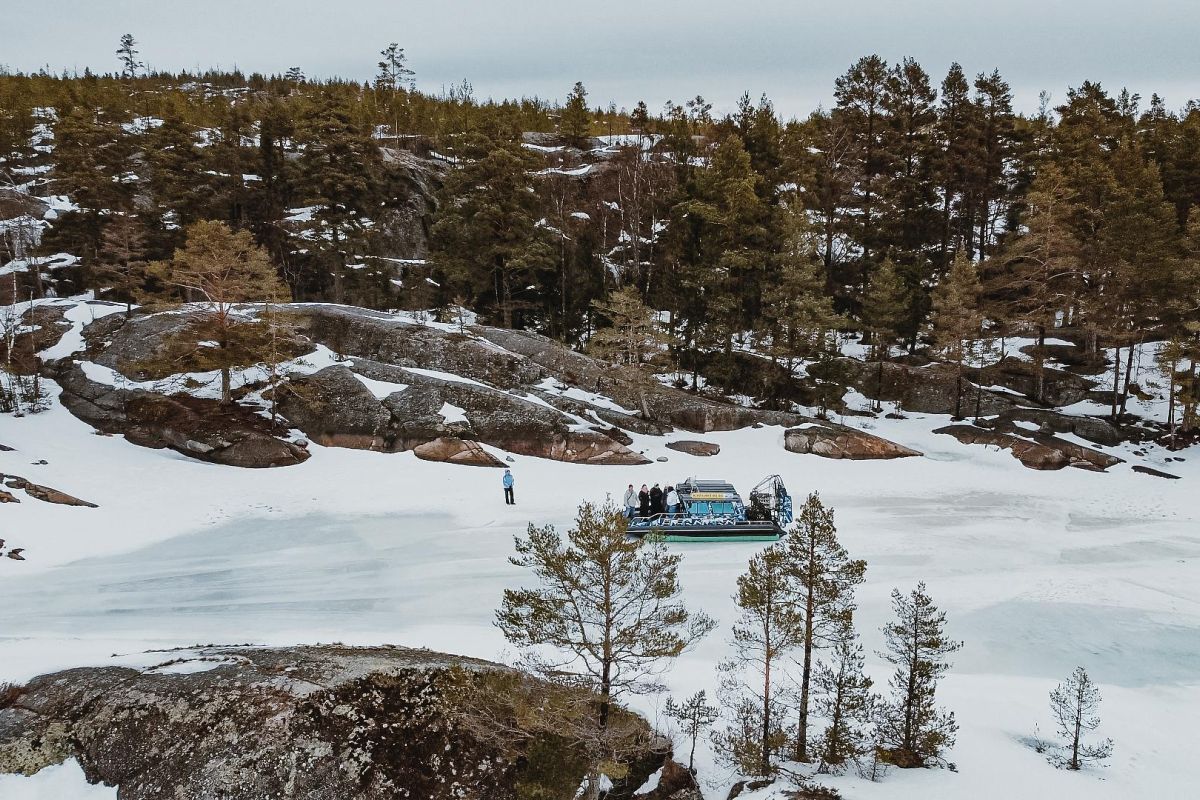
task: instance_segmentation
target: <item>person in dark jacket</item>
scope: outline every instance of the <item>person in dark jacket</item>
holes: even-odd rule
[[[657,482],[649,492],[650,500],[650,514],[653,515],[663,514],[663,492]]]
[[[639,516],[646,517],[650,515],[650,494],[647,487],[644,483],[638,494],[639,504]]]

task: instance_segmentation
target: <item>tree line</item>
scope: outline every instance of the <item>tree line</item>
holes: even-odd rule
[[[384,48],[375,82],[309,81],[297,67],[280,76],[145,73],[131,38],[120,51],[120,75],[0,75],[0,144],[5,152],[27,152],[38,123],[53,128],[54,168],[46,190],[70,196],[79,210],[62,214],[44,238],[42,250],[74,252],[83,258],[82,288],[99,286],[96,270],[128,256],[104,231],[126,224],[146,261],[169,257],[192,222],[214,219],[253,234],[295,297],[407,308],[471,307],[495,324],[536,329],[574,346],[596,341],[600,351],[640,362],[656,358],[721,388],[747,386],[739,351],[752,347],[780,367],[754,371],[755,394],[782,406],[795,364],[831,355],[838,331],[860,331],[881,367],[898,349],[931,351],[966,372],[995,361],[998,340],[1018,335],[1036,338],[1035,370],[1042,375],[1049,332],[1076,338],[1096,364],[1111,356],[1113,417],[1127,407],[1136,345],[1162,340],[1174,427],[1196,430],[1200,350],[1200,107],[1193,101],[1179,109],[1086,81],[1032,115],[1014,112],[1011,89],[997,70],[971,77],[955,63],[939,84],[912,58],[890,65],[876,55],[860,59],[835,81],[835,104],[801,119],[783,120],[766,97],[743,96],[732,114],[717,117],[702,96],[657,111],[591,108],[581,82],[561,106],[540,100],[479,101],[466,84],[433,96],[416,90],[402,47]],[[415,138],[447,168],[424,226],[431,246],[427,260],[395,266],[394,219],[407,213],[413,178],[393,162]],[[546,151],[555,151],[580,169],[547,169]],[[523,133],[553,134],[555,145],[531,147]],[[599,152],[591,136],[622,133]],[[970,402],[960,389],[959,415]]]

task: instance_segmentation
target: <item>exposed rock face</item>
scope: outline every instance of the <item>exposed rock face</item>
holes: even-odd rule
[[[1037,375],[1034,365],[1010,356],[1003,359],[997,364],[985,368],[978,379],[985,385],[999,385],[1036,400]],[[1049,367],[1043,367],[1043,388],[1041,401],[1054,406],[1070,405],[1086,399],[1090,391],[1096,386],[1096,382],[1077,374]]]
[[[1114,446],[1122,440],[1121,432],[1107,421],[1093,417],[1068,415],[1045,409],[1020,408],[1001,414],[997,423],[997,428],[1003,430],[1013,430],[1015,422],[1031,422],[1040,426],[1044,433],[1072,433],[1084,439],[1105,446]]]
[[[679,440],[666,443],[667,448],[697,456],[709,457],[719,454],[720,450],[720,446],[714,443],[695,440]]]
[[[956,407],[957,382],[954,368],[947,365],[933,364],[918,366],[893,362],[884,363],[881,382],[879,366],[876,362],[866,362],[851,358],[839,358],[810,366],[809,371],[812,376],[853,388],[868,398],[897,402],[906,410],[921,413],[954,414]],[[961,412],[965,414],[974,414],[978,402],[980,415],[995,415],[1012,409],[1017,405],[1011,396],[985,390],[979,393],[964,376],[962,384]]]
[[[785,449],[797,453],[819,455],[827,458],[860,460],[865,459],[888,459],[922,455],[922,453],[866,432],[844,426],[839,426],[828,423],[809,423],[800,427],[788,429],[785,433]]]
[[[83,500],[53,488],[33,483],[22,477],[0,473],[0,483],[10,489],[24,490],[27,495],[44,502],[63,505],[96,508],[96,504]],[[1,492],[6,497],[0,498],[0,502],[21,502],[8,492]]]
[[[76,362],[64,358],[51,372],[62,388],[60,402],[76,416],[104,432],[121,433],[134,443],[153,448],[170,448],[189,456],[216,463],[252,468],[293,465],[303,461],[310,455],[304,448],[279,438],[269,422],[240,407],[222,409],[217,402],[184,396],[169,397],[138,389],[120,389],[90,380]]]
[[[466,680],[486,696],[496,677],[512,671],[495,664],[423,650],[320,646],[272,649],[219,647],[163,654],[163,664],[147,670],[111,667],[74,669],[38,678],[0,705],[0,772],[31,773],[72,756],[78,759],[89,781],[118,786],[121,800],[215,800],[227,798],[305,798],[309,800],[379,800],[408,797],[436,800],[507,800],[522,797],[570,797],[584,775],[580,752],[574,744],[540,732],[521,738],[522,722],[512,721],[521,756],[501,755],[490,741],[457,724],[455,684]],[[664,754],[652,752],[649,726],[641,720],[647,750],[630,763],[630,775],[609,797],[626,799],[662,762]],[[538,685],[532,678],[516,687],[536,696]]]
[[[809,368],[813,376],[853,387],[866,397],[897,402],[906,410],[921,413],[951,414],[955,413],[958,388],[955,368],[950,365],[933,363],[921,365],[893,362],[883,364],[881,383],[878,363],[848,358],[838,358]],[[973,415],[990,416],[1012,411],[1018,407],[1019,395],[1032,399],[1036,388],[1036,376],[1032,365],[1010,357],[981,371],[968,369],[963,376],[961,403],[957,404],[963,415]],[[1047,367],[1044,371],[1044,399],[1050,405],[1067,405],[1086,399],[1096,382],[1075,374]],[[1004,387],[1012,393],[977,388],[973,380],[983,385]]]
[[[630,465],[648,463],[646,459],[606,435],[592,430],[572,430],[573,420],[561,412],[515,394],[472,383],[435,377],[364,359],[355,359],[352,367],[336,365],[293,381],[295,389],[280,398],[280,410],[291,422],[320,444],[395,452],[406,450],[446,437],[484,442],[518,454],[575,462]],[[380,400],[354,375],[405,387]],[[447,406],[462,412],[462,419],[448,419],[443,413]],[[425,453],[434,453],[437,449],[426,448]]]
[[[977,444],[992,445],[1008,450],[1027,467],[1042,470],[1057,470],[1069,466],[1094,471],[1103,471],[1116,464],[1122,463],[1122,459],[1050,435],[1030,434],[1028,439],[1014,434],[981,428],[971,425],[952,425],[937,429],[933,432],[951,435],[964,444]]]

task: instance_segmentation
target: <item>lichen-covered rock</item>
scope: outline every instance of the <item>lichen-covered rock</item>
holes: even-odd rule
[[[799,427],[788,429],[785,433],[784,447],[790,452],[819,455],[827,458],[859,460],[876,459],[888,459],[923,455],[920,452],[875,435],[853,428],[826,423],[808,423]]]
[[[514,720],[511,738],[518,743],[502,751],[473,727],[460,725],[457,686],[466,680],[475,695],[485,697],[494,685],[541,700],[537,680],[494,681],[494,676],[513,673],[509,668],[473,659],[408,648],[314,646],[289,648],[213,647],[165,653],[159,666],[143,670],[120,667],[74,669],[39,677],[0,707],[0,772],[32,773],[73,755],[89,780],[119,787],[121,800],[205,800],[285,798],[312,800],[382,800],[405,796],[425,800],[508,800],[523,796],[568,797],[584,775],[578,745],[537,730],[524,737],[521,720]],[[653,751],[649,725],[636,719],[646,750],[633,753],[628,777],[611,797],[628,798],[665,757]],[[497,706],[511,707],[512,697],[497,698]]]

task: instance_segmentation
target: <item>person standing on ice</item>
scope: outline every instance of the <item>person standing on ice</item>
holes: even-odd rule
[[[643,484],[638,495],[640,516],[644,517],[648,517],[650,513],[650,494],[647,485]]]
[[[629,484],[623,499],[627,519],[632,519],[636,514],[636,508],[638,504],[638,494],[634,488],[633,484]]]
[[[678,494],[672,484],[666,487],[665,498],[667,513],[674,516],[680,512],[679,506],[680,502]]]
[[[502,481],[506,505],[515,505],[514,492],[514,478],[509,469],[505,469]]]
[[[657,482],[650,491],[650,515],[657,515],[662,514],[663,510],[663,492]]]

